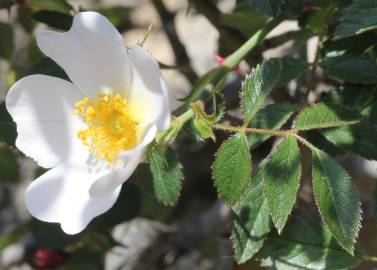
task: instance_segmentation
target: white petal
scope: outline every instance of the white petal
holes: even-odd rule
[[[71,80],[83,93],[90,97],[95,97],[100,90],[104,87],[116,90],[121,90],[127,87],[127,79],[129,76],[127,67],[128,63],[125,59],[127,56],[122,37],[119,33],[107,19],[107,18],[96,12],[80,12],[74,18],[72,27],[68,32],[62,33],[51,31],[43,31],[37,34],[37,43],[40,48],[46,55],[50,57],[64,69]]]
[[[91,173],[86,165],[73,162],[66,162],[52,169],[34,181],[28,186],[25,197],[27,208],[33,216],[43,221],[60,223],[63,230],[69,234],[75,234],[81,232],[93,218],[105,212],[111,208],[115,202],[120,192],[120,187],[107,194],[99,198],[91,198],[88,191],[91,185],[98,177],[102,176],[104,172],[98,173]]]
[[[158,132],[168,128],[170,124],[170,103],[169,90],[168,90],[165,82],[161,76],[159,66],[155,59],[142,47],[136,45],[127,48],[128,56],[132,64],[131,83],[130,91],[127,95],[131,106],[140,111],[142,121],[147,127],[151,124],[157,124]]]
[[[125,182],[132,174],[137,167],[141,160],[146,147],[154,138],[156,134],[157,130],[156,126],[154,125],[147,131],[145,136],[142,142],[134,148],[119,155],[124,163],[124,167],[114,170],[109,174],[102,177],[95,181],[89,190],[90,196],[95,197],[100,197],[108,194]]]
[[[18,135],[16,142],[16,146],[26,155],[36,160],[40,166],[48,168],[52,167],[63,161],[68,160],[71,156],[83,154],[87,152],[78,139],[76,135],[77,130],[81,127],[82,123],[79,117],[73,115],[74,103],[82,99],[82,94],[69,82],[58,78],[42,75],[32,75],[23,78],[13,85],[6,98],[6,106],[14,121],[16,122]]]

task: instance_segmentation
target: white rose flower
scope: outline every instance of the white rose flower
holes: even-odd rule
[[[12,86],[6,98],[6,106],[17,126],[18,137],[15,144],[24,154],[32,158],[43,168],[53,168],[31,183],[27,188],[25,198],[27,208],[33,216],[43,221],[60,223],[64,233],[73,234],[81,232],[93,218],[103,213],[112,207],[118,197],[122,183],[126,181],[138,165],[147,146],[154,138],[157,132],[165,130],[170,126],[170,114],[168,88],[161,76],[158,64],[141,46],[124,47],[123,38],[105,17],[95,12],[82,12],[75,15],[71,29],[67,32],[42,31],[37,36],[37,43],[40,49],[62,67],[72,82],[45,75],[33,75],[22,78]]]

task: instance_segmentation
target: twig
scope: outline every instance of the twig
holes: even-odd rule
[[[161,0],[151,0],[160,17],[163,25],[163,28],[168,38],[174,53],[177,65],[184,68],[182,72],[193,85],[197,81],[198,77],[197,75],[191,66],[190,60],[187,53],[185,48],[180,41],[175,28],[174,19],[175,15],[168,11],[164,5]]]
[[[238,126],[230,126],[223,124],[218,124],[214,126],[214,128],[226,131],[237,132],[253,133],[260,134],[276,136],[283,137],[293,137],[298,141],[309,148],[314,151],[319,151],[319,149],[317,148],[305,139],[293,131],[291,130],[279,130],[261,129],[248,127]]]

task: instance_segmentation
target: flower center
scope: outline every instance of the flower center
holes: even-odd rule
[[[85,97],[74,105],[78,108],[74,112],[74,113],[81,116],[87,125],[87,128],[79,130],[77,133],[78,138],[81,139],[83,144],[88,147],[90,152],[92,152],[99,159],[103,158],[109,162],[113,162],[121,150],[124,151],[132,148],[137,144],[138,140],[137,128],[138,124],[133,118],[129,109],[129,107],[125,98],[118,94],[112,94],[105,92],[101,92],[97,98],[91,98]]]

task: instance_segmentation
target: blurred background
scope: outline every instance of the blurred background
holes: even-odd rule
[[[72,10],[96,10],[107,16],[123,35],[126,45],[132,45],[143,39],[144,34],[153,22],[153,28],[144,46],[161,64],[163,74],[172,93],[172,107],[177,108],[180,103],[177,99],[187,95],[196,79],[220,63],[218,56],[225,57],[235,50],[248,37],[266,22],[268,18],[255,10],[241,10],[235,0],[204,1],[198,0],[110,0],[58,1],[28,0],[22,1],[0,0],[0,191],[0,269],[128,269],[159,269],[182,270],[207,269],[262,269],[253,260],[242,266],[236,265],[232,257],[233,252],[229,237],[229,209],[217,200],[210,174],[210,166],[213,160],[213,155],[225,134],[217,133],[217,141],[194,141],[189,129],[174,146],[178,151],[184,170],[185,179],[181,197],[176,207],[165,207],[156,202],[140,184],[136,176],[127,182],[116,205],[111,211],[96,219],[85,232],[77,236],[65,236],[57,225],[43,223],[31,218],[25,207],[23,197],[26,186],[44,171],[12,146],[15,139],[15,127],[10,121],[3,102],[9,87],[18,79],[28,74],[43,73],[54,75],[61,72],[57,66],[45,58],[36,46],[34,33],[43,28],[69,29]],[[266,58],[286,56],[301,56],[313,61],[317,38],[301,29],[296,21],[286,21],[269,35],[264,43],[247,61],[240,64],[241,73],[247,73],[252,65]],[[377,226],[370,216],[371,202],[369,198],[370,189],[377,174],[376,163],[352,154],[345,154],[340,161],[353,177],[358,187],[363,206],[365,224],[360,235],[360,242],[369,254],[377,254]],[[243,76],[235,72],[229,76],[224,93],[225,100],[230,117],[240,119],[238,94]],[[275,98],[293,98],[308,74],[303,74],[299,79],[288,84]],[[270,139],[254,150],[253,158],[258,160],[265,156],[274,144],[274,139]],[[319,71],[314,95],[320,95],[330,89]],[[311,189],[304,186],[299,195],[302,200],[312,202]],[[374,269],[371,265],[365,264],[356,269]],[[292,41],[285,33],[299,37]]]

